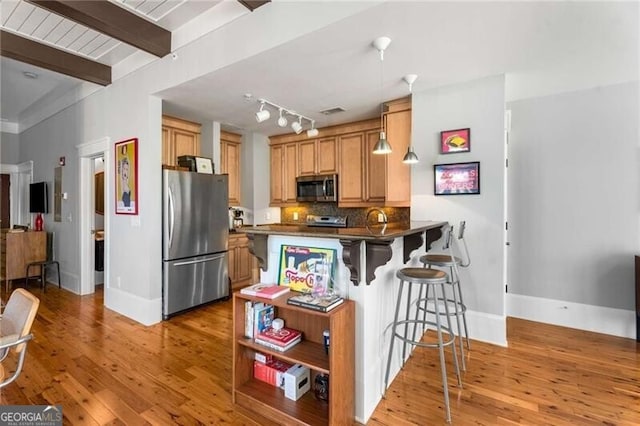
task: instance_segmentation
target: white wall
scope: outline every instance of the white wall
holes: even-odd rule
[[[0,163],[5,164],[17,164],[19,161],[19,136],[16,134],[2,132],[0,135]]]
[[[524,297],[513,298],[513,314],[535,320],[556,323],[633,337],[634,281],[634,255],[640,254],[640,176],[639,85],[637,81],[628,83],[512,102],[508,106],[511,110],[512,124],[509,148],[509,189],[510,259],[509,294]],[[571,302],[557,305],[552,313],[542,309],[531,311],[520,305],[530,304],[533,299],[540,306],[556,301]],[[577,312],[591,317],[600,316],[595,322],[614,329],[598,328],[583,317],[582,325],[565,322],[570,318],[580,321]],[[611,324],[611,317],[620,315],[614,310],[626,310],[628,314],[619,318],[627,326]]]
[[[420,162],[412,167],[412,193],[411,220],[445,220],[456,226],[460,220],[467,220],[466,236],[473,263],[467,270],[462,270],[462,283],[469,316],[474,317],[469,323],[471,337],[504,345],[506,341],[504,294],[505,278],[503,272],[503,225],[504,167],[503,154],[505,93],[505,77],[500,75],[457,85],[413,93],[412,128],[412,141]],[[441,163],[470,162],[479,160],[481,193],[477,195],[433,196],[433,165]],[[441,130],[471,128],[471,152],[445,155],[439,154],[439,139]],[[417,257],[422,253],[414,252],[414,262]]]

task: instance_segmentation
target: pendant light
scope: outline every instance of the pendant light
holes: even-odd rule
[[[418,156],[415,153],[412,145],[410,144],[406,153],[402,161],[406,164],[415,164],[419,162]],[[409,74],[405,76],[404,75],[403,80],[408,84],[410,93],[412,93],[412,85],[416,80],[418,76],[415,74]]]
[[[380,73],[380,90],[381,128],[379,140],[375,145],[373,151],[374,154],[388,154],[392,152],[391,146],[386,138],[386,134],[384,130],[383,113],[383,68],[384,52],[392,40],[388,37],[384,36],[378,38],[373,41],[373,45],[378,51],[380,55],[381,68]]]

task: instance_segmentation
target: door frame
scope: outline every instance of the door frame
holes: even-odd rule
[[[94,272],[95,248],[93,229],[95,209],[94,166],[94,159],[102,156],[104,160],[105,197],[104,204],[105,209],[104,216],[104,230],[106,237],[104,243],[104,301],[108,299],[110,276],[109,260],[110,246],[110,213],[112,209],[112,198],[108,195],[112,193],[111,163],[110,138],[106,137],[94,141],[90,141],[76,146],[79,160],[79,205],[80,211],[79,226],[80,260],[80,295],[91,294],[95,292],[95,276]]]

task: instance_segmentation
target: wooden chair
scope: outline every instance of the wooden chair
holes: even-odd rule
[[[58,261],[54,260],[53,252],[54,240],[54,234],[50,232],[47,232],[46,246],[47,254],[47,259],[43,261],[33,262],[29,263],[26,268],[25,279],[25,288],[27,285],[30,277],[29,272],[32,267],[40,266],[41,280],[43,291],[46,291],[46,268],[50,266],[55,266],[57,271],[59,289],[61,287],[60,266]]]
[[[24,289],[20,288],[13,291],[0,318],[0,389],[15,381],[21,372],[25,359],[27,342],[32,339],[31,328],[39,306],[40,300]],[[8,355],[12,352],[15,354],[17,359],[13,373],[5,378],[5,367],[7,363]]]

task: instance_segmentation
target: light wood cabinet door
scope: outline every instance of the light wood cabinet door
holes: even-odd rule
[[[284,202],[283,189],[283,184],[284,180],[283,175],[283,171],[284,145],[276,145],[270,147],[270,206],[276,206],[280,205]]]
[[[371,204],[384,204],[386,195],[387,163],[387,155],[373,154],[374,145],[379,141],[380,131],[367,132],[366,155],[366,171],[365,182],[366,192],[365,201]],[[395,150],[395,147],[391,147]]]
[[[316,169],[318,174],[332,174],[337,173],[338,169],[337,154],[337,143],[335,137],[319,139],[317,142],[317,165]]]
[[[338,192],[339,204],[345,207],[361,205],[365,200],[364,184],[365,170],[363,166],[365,157],[365,133],[356,133],[348,135],[340,136],[339,141],[339,151]]]
[[[386,206],[405,207],[409,207],[411,200],[411,166],[402,162],[405,155],[411,142],[411,109],[405,109],[394,112],[385,114],[384,120],[387,137],[391,144],[393,149],[392,153],[386,156],[385,203]]]
[[[291,143],[289,144],[285,144],[284,148],[283,165],[283,202],[290,205],[297,203],[296,198],[297,161],[296,163],[298,143]]]
[[[255,262],[253,257],[249,251],[249,241],[245,233],[231,233],[229,237],[228,266],[229,276],[233,288],[235,289],[253,283],[253,270]]]
[[[317,174],[317,144],[316,140],[312,140],[308,141],[300,142],[298,146],[298,175],[301,176],[309,175],[313,175]]]
[[[238,206],[241,204],[241,163],[240,159],[241,143],[241,135],[234,134],[227,132],[221,132],[221,138],[220,142],[221,150],[221,162],[220,173],[228,174],[229,205]]]
[[[201,125],[196,123],[169,116],[163,116],[162,125],[163,148],[162,150],[163,156],[162,160],[164,165],[176,166],[178,157],[184,155],[191,155],[198,156],[200,153],[200,141]]]

